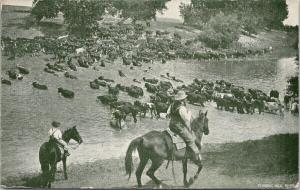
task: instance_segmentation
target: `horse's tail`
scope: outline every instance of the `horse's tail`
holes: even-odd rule
[[[129,177],[128,179],[130,178],[133,168],[132,156],[132,152],[141,145],[142,141],[142,139],[143,138],[139,137],[137,138],[132,141],[131,142],[127,150],[125,158],[125,164],[126,176],[128,173]]]
[[[50,178],[50,170],[49,159],[49,155],[47,154],[49,147],[49,143],[48,142],[44,143],[40,148],[39,155],[40,166],[41,164],[42,176],[41,174],[43,181],[44,185],[46,186],[47,183]]]

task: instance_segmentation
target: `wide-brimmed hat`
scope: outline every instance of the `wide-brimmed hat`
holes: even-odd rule
[[[175,100],[184,100],[187,96],[185,92],[181,90],[179,91],[178,92],[174,97]]]
[[[54,121],[52,122],[52,126],[57,128],[58,127],[60,126],[60,122]]]

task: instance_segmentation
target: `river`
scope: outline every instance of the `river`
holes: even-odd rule
[[[152,69],[147,73],[142,72],[150,65],[143,65],[143,67],[132,70],[125,66],[117,64],[110,65],[99,71],[81,68],[76,73],[78,80],[65,79],[62,74],[57,77],[42,71],[49,57],[29,57],[17,58],[16,62],[30,69],[31,73],[21,81],[13,81],[12,86],[2,85],[1,106],[2,117],[1,122],[2,131],[1,148],[2,157],[1,158],[2,178],[18,175],[25,173],[39,171],[38,151],[40,145],[48,139],[47,134],[52,119],[62,122],[62,129],[76,125],[83,139],[84,143],[71,152],[68,163],[78,163],[91,162],[98,159],[104,159],[123,156],[129,143],[132,139],[153,129],[161,130],[167,127],[167,120],[143,118],[135,124],[129,120],[127,124],[127,129],[116,131],[109,126],[110,116],[109,108],[95,101],[98,95],[107,93],[107,89],[95,90],[90,89],[88,82],[101,75],[115,80],[119,83],[125,84],[132,83],[133,78],[141,79],[143,75],[149,77],[153,76],[161,80],[160,75],[168,72],[188,83],[195,78],[205,79],[213,81],[223,79],[242,86],[260,89],[267,93],[272,89],[277,89],[282,95],[286,86],[286,78],[295,74],[297,67],[294,61],[294,57],[283,57],[279,59],[262,59],[250,60],[205,62],[181,60],[171,61],[164,65],[157,63],[151,65]],[[237,142],[252,139],[257,139],[274,134],[298,132],[298,117],[285,113],[284,118],[274,114],[255,114],[251,115],[234,113],[217,110],[213,103],[208,103],[205,107],[208,112],[210,134],[203,139],[203,143],[214,143]],[[65,99],[57,94],[57,87],[64,87],[76,91],[74,100]],[[32,88],[33,80],[48,85],[49,90],[43,91]],[[3,71],[14,63],[3,58]],[[117,75],[118,68],[122,70],[128,77],[124,79]],[[120,93],[121,99],[129,99],[126,94]],[[191,110],[196,110],[200,107],[191,106]],[[148,100],[147,93],[144,100]]]

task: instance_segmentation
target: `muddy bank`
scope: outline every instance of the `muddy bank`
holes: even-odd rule
[[[285,134],[266,137],[260,140],[252,140],[239,143],[213,144],[206,144],[202,152],[204,167],[197,181],[192,186],[192,188],[214,188],[218,187],[237,188],[256,188],[268,185],[274,187],[291,187],[298,182],[298,134]],[[68,166],[69,179],[64,181],[61,167],[59,167],[53,187],[59,188],[68,187],[68,188],[77,187],[127,188],[136,187],[136,180],[134,176],[129,180],[125,175],[124,162],[123,158],[118,159],[100,160],[93,162],[78,165],[72,164]],[[165,170],[166,161],[155,175],[163,181],[163,188],[182,188],[182,171],[180,162],[174,162],[175,174],[177,183],[174,182],[171,171],[171,167]],[[2,185],[9,187],[13,185],[16,186],[39,187],[39,173],[21,176],[9,177],[2,180]],[[142,182],[146,187],[151,188],[156,187],[146,175],[142,175]],[[188,175],[193,175],[196,170],[195,165],[188,164]],[[138,160],[136,156],[134,165],[137,166]],[[150,165],[149,162],[145,171]]]

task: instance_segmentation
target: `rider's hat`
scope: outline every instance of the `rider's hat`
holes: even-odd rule
[[[187,96],[185,92],[181,90],[179,91],[178,92],[174,97],[175,100],[179,101],[180,100],[184,100]]]
[[[52,122],[52,126],[57,128],[58,127],[60,126],[60,122],[54,121]]]

